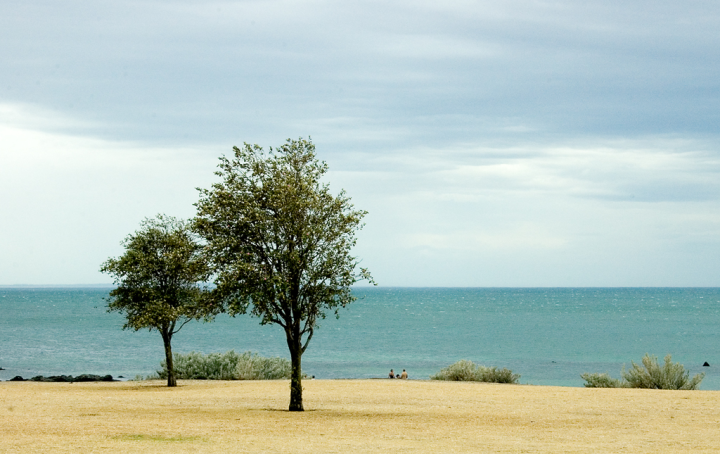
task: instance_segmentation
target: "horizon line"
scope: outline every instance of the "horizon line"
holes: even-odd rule
[[[708,289],[713,288],[720,288],[720,286],[658,286],[642,285],[634,286],[630,285],[616,286],[605,286],[599,285],[581,286],[559,286],[555,285],[539,286],[456,286],[445,286],[441,285],[435,286],[390,285],[386,286],[356,285],[351,288],[366,289],[380,288],[387,289],[396,288],[419,289],[588,289],[592,288],[601,289],[608,289],[612,288],[621,289],[644,288],[651,288],[655,289],[660,288],[704,288]],[[43,288],[47,289],[56,288],[114,288],[116,284],[108,283],[96,283],[92,284],[0,284],[0,289],[27,288]]]

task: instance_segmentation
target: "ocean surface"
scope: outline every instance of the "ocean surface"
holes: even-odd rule
[[[424,379],[457,360],[466,359],[488,366],[507,367],[522,375],[519,382],[540,385],[583,386],[583,372],[606,372],[619,379],[622,368],[650,353],[661,359],[669,353],[692,373],[706,372],[700,389],[720,390],[720,288],[356,288],[358,300],[340,312],[339,320],[331,316],[321,322],[303,358],[303,371],[318,378],[364,378],[385,377],[390,369],[407,370],[411,378]],[[163,357],[163,344],[158,332],[122,330],[123,315],[105,312],[107,288],[0,288],[0,368],[0,381],[19,375],[27,378],[38,375],[110,374],[127,378],[154,373]],[[246,316],[234,318],[222,316],[212,323],[190,323],[173,338],[174,352],[254,351],[266,356],[289,357],[283,331],[278,325],[260,326],[257,319]],[[706,360],[711,367],[701,367]]]

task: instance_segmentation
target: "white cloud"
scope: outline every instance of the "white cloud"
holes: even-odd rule
[[[364,165],[373,171],[333,172],[332,182],[347,189],[358,207],[369,210],[367,225],[360,238],[358,253],[383,283],[409,285],[521,286],[526,285],[713,285],[715,254],[720,253],[720,164],[712,151],[713,143],[656,137],[642,140],[594,142],[589,144],[525,145],[505,149],[477,146],[443,150],[415,149],[393,157],[390,167],[383,157]]]
[[[514,226],[512,230],[459,231],[455,230],[445,233],[414,233],[403,237],[400,243],[403,247],[414,249],[418,248],[433,250],[440,253],[455,252],[475,252],[491,250],[507,253],[517,253],[535,249],[548,250],[557,250],[566,245],[567,239],[555,232],[544,231],[545,225],[526,223]]]
[[[180,217],[188,217],[194,214],[192,203],[197,200],[196,186],[208,186],[221,150],[160,148],[134,143],[122,143],[52,131],[58,125],[76,125],[77,121],[49,112],[36,116],[37,110],[18,106],[0,105],[3,119],[13,118],[0,124],[0,135],[3,139],[0,151],[0,209],[3,213],[0,235],[4,240],[0,245],[0,284],[32,283],[94,283],[108,280],[96,271],[102,261],[119,252],[119,241],[137,228],[140,220],[162,212]]]
[[[641,140],[574,142],[555,144],[517,144],[506,147],[478,144],[452,145],[442,148],[416,145],[384,156],[369,152],[337,153],[317,141],[319,156],[330,163],[329,181],[333,190],[346,189],[358,208],[368,210],[367,225],[360,233],[357,252],[383,285],[707,285],[716,281],[713,272],[720,248],[720,165],[711,142],[655,136]],[[137,228],[140,219],[162,212],[181,217],[194,215],[195,187],[209,187],[219,155],[230,151],[230,145],[184,149],[102,139],[59,131],[65,128],[92,129],[92,125],[49,111],[6,104],[0,105],[2,138],[0,180],[3,214],[0,274],[3,284],[100,282],[107,279],[96,271],[102,261],[121,252],[118,242]],[[338,140],[330,135],[325,138],[332,144]],[[344,121],[344,125],[352,132],[352,122]]]

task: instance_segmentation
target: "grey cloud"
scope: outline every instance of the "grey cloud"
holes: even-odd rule
[[[315,133],[313,125],[331,117],[358,116],[378,123],[374,131],[382,135],[384,128],[405,128],[413,133],[387,142],[383,150],[390,150],[407,141],[438,143],[472,141],[491,136],[512,138],[518,131],[480,131],[455,125],[457,115],[478,119],[518,119],[540,134],[608,135],[617,136],[673,132],[714,133],[718,118],[719,33],[716,26],[719,7],[707,1],[680,5],[670,2],[629,4],[617,2],[502,2],[466,2],[444,7],[423,2],[363,2],[340,6],[332,2],[97,2],[93,3],[5,2],[1,8],[4,70],[0,83],[0,100],[34,103],[104,123],[95,133],[104,136],[165,142],[223,140],[252,136],[260,138]],[[301,119],[305,132],[291,127]],[[428,129],[426,118],[436,119]]]
[[[18,150],[78,149],[105,162],[125,162],[113,177],[118,193],[107,187],[93,190],[108,198],[129,194],[121,214],[99,210],[95,215],[104,222],[119,216],[127,220],[110,235],[88,223],[97,235],[91,261],[115,252],[101,249],[134,227],[135,220],[167,205],[183,215],[191,214],[195,191],[186,181],[208,181],[217,156],[246,141],[274,147],[289,137],[312,136],[323,159],[329,161],[331,188],[345,187],[359,207],[370,211],[359,252],[388,284],[569,285],[625,283],[619,276],[638,275],[637,268],[655,269],[661,276],[687,276],[675,281],[648,275],[632,284],[717,282],[706,270],[718,268],[709,252],[698,261],[697,281],[684,269],[657,270],[658,257],[677,257],[693,262],[698,245],[717,252],[718,161],[720,112],[720,4],[710,1],[640,1],[537,2],[528,0],[435,2],[431,1],[226,1],[5,1],[0,3],[0,127],[17,128]],[[107,165],[88,159],[68,159],[66,174],[102,186]],[[45,213],[37,211],[32,226],[47,238],[48,255],[59,238],[73,238],[66,244],[84,243],[70,228],[40,232]],[[82,193],[80,182],[66,198],[81,197],[66,212],[80,216],[85,210],[81,199],[100,206],[99,198]],[[193,164],[163,165],[180,146],[187,150]],[[554,279],[545,264],[551,262],[577,278],[571,282]],[[517,280],[496,270],[519,268],[536,277]],[[595,266],[577,267],[589,253],[601,257]],[[11,171],[14,181],[32,181],[32,172]],[[152,169],[167,169],[166,181],[151,181]],[[17,213],[35,198],[12,200]],[[405,265],[423,272],[417,276],[399,274]],[[19,238],[31,228],[20,223],[14,227]],[[142,199],[135,182],[155,198]],[[6,144],[2,162],[15,157]],[[96,282],[94,261],[85,272]],[[635,265],[615,270],[617,261]],[[478,255],[488,262],[477,270]],[[73,252],[58,249],[56,259]],[[47,175],[57,171],[46,163]]]

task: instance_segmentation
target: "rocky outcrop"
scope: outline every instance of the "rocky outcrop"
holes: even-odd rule
[[[43,382],[72,382],[73,376],[68,376],[62,375],[60,376],[51,376],[47,377],[41,376],[36,376],[31,378],[30,381]]]
[[[97,382],[95,381],[110,382],[115,381],[111,375],[105,375],[103,376],[87,374],[83,374],[76,377],[71,381],[76,382]]]
[[[16,376],[8,381],[25,381],[48,382],[63,382],[67,383],[82,382],[110,382],[115,381],[111,375],[104,375],[104,376],[89,374],[81,374],[76,377],[65,375],[47,377],[39,375],[27,380],[20,376]]]

